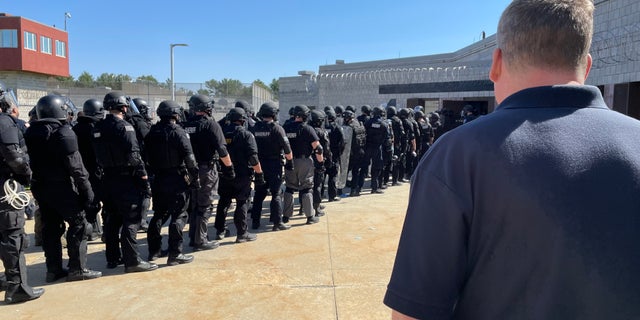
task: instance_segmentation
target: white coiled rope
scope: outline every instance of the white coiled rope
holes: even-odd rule
[[[7,179],[4,183],[3,187],[5,195],[4,197],[0,198],[0,200],[8,203],[14,208],[19,210],[24,208],[29,205],[31,198],[27,192],[23,191],[18,192],[19,184],[15,180],[11,179]]]

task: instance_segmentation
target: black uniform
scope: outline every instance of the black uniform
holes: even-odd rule
[[[131,124],[113,114],[108,114],[105,119],[96,124],[93,134],[93,144],[97,161],[104,171],[103,181],[104,193],[103,204],[106,211],[104,232],[106,243],[106,255],[109,266],[114,268],[122,258],[126,267],[138,266],[142,261],[139,256],[136,234],[139,228],[142,217],[142,205],[145,198],[150,196],[150,187],[148,181],[142,178],[148,176],[142,159],[135,129]],[[122,248],[122,255],[120,251],[120,244]]]
[[[397,176],[397,181],[401,182],[405,182],[405,174],[409,174],[407,164],[407,160],[410,156],[409,154],[411,151],[411,143],[415,138],[412,124],[410,122],[407,118],[402,118],[401,120],[406,137],[403,141],[403,145],[401,145],[401,150],[399,156],[397,170],[394,169],[394,174],[398,175]]]
[[[340,171],[341,163],[341,156],[344,151],[345,145],[344,137],[341,126],[337,122],[337,117],[335,121],[329,121],[325,128],[329,138],[329,143],[331,154],[331,158],[325,158],[325,163],[327,163],[327,169],[326,173],[327,177],[327,192],[329,201],[334,201],[339,199],[338,196],[336,181],[338,175]]]
[[[415,149],[408,152],[406,162],[406,174],[409,178],[413,173],[418,155],[418,148],[420,148],[422,141],[420,126],[416,120],[412,116],[407,119],[411,125],[413,135],[415,142]]]
[[[366,135],[365,158],[362,164],[358,180],[358,188],[361,189],[364,184],[366,169],[371,163],[371,188],[372,192],[378,192],[379,188],[379,177],[383,168],[382,149],[383,144],[389,137],[388,125],[384,119],[378,116],[373,116],[365,125]]]
[[[79,116],[77,122],[72,128],[77,137],[78,147],[84,165],[88,173],[91,186],[94,193],[94,200],[90,205],[85,208],[86,217],[88,222],[92,224],[94,232],[102,233],[101,224],[97,222],[97,215],[101,209],[102,189],[101,191],[102,181],[102,169],[97,165],[96,158],[92,143],[92,134],[94,126],[101,119],[91,116]]]
[[[189,232],[190,244],[197,248],[208,241],[208,229],[207,224],[211,214],[211,206],[218,189],[219,179],[217,165],[220,157],[224,157],[228,155],[223,133],[220,125],[207,115],[196,115],[184,124],[185,131],[189,134],[192,148],[198,165],[198,174],[200,183],[200,187],[195,191],[190,200]]]
[[[234,198],[236,201],[236,206],[234,214],[234,223],[236,227],[238,240],[248,231],[246,221],[249,204],[248,201],[251,194],[251,180],[254,173],[250,163],[250,158],[255,156],[257,160],[258,148],[254,136],[241,124],[231,123],[222,128],[225,136],[227,147],[233,166],[235,173],[235,180],[221,179],[218,190],[220,196],[216,210],[216,216],[214,224],[218,234],[225,234],[225,229],[226,211]]]
[[[393,133],[393,153],[391,169],[392,185],[398,185],[399,167],[400,159],[404,158],[404,150],[407,144],[407,134],[406,134],[401,120],[395,115],[391,117],[391,126]]]
[[[140,153],[144,162],[146,163],[147,159],[145,159],[146,152],[145,154],[144,140],[150,130],[151,123],[140,114],[134,112],[128,109],[128,112],[124,114],[124,119],[128,122],[134,127],[138,144],[140,149]],[[151,194],[146,194],[143,200],[141,213],[141,221],[139,229],[144,230],[148,229],[147,212],[149,211],[151,203]],[[149,181],[153,180],[153,175],[149,175]]]
[[[5,301],[14,300],[30,300],[38,297],[43,294],[43,289],[34,289],[27,284],[27,273],[24,252],[26,248],[26,235],[24,231],[25,216],[23,207],[19,209],[4,201],[0,201],[0,254],[5,270],[5,279],[7,286],[5,297]],[[11,178],[18,182],[18,191],[23,190],[22,185],[28,185],[30,181],[31,171],[22,133],[18,128],[12,117],[0,112],[0,185],[4,185],[7,180]],[[0,197],[5,197],[6,193],[3,189],[0,193]]]
[[[293,170],[285,170],[285,186],[283,215],[288,219],[293,215],[293,192],[298,191],[302,209],[306,217],[309,219],[315,216],[315,212],[313,208],[313,197],[312,192],[314,172],[315,170],[314,161],[311,157],[313,153],[312,143],[319,140],[315,130],[306,123],[293,121],[284,125],[284,128],[291,145],[294,166]]]
[[[316,168],[323,165],[324,167],[319,170],[314,170],[313,183],[313,208],[316,212],[316,216],[320,216],[325,213],[319,208],[322,198],[322,190],[324,183],[325,174],[327,169],[334,170],[332,161],[332,157],[329,136],[321,123],[313,129],[315,130],[323,150],[323,159],[325,159],[323,164],[318,164],[316,158],[314,161]],[[335,175],[338,171],[335,171],[334,178],[334,190],[335,188]]]
[[[355,119],[351,119],[348,124],[353,130],[349,164],[352,178],[350,196],[358,196],[360,192],[361,186],[358,181],[362,171],[362,175],[366,175],[367,166],[365,164],[363,170],[363,163],[365,159],[366,131],[363,125],[362,125]]]
[[[251,213],[251,217],[254,222],[260,219],[263,202],[266,197],[268,190],[271,194],[270,211],[270,221],[277,226],[281,223],[283,211],[282,194],[282,181],[283,173],[282,154],[292,153],[289,141],[283,128],[274,121],[270,122],[261,121],[256,123],[253,129],[256,142],[258,149],[258,155],[265,177],[266,184],[256,186]]]
[[[162,240],[161,229],[164,221],[170,218],[169,230],[169,259],[177,257],[182,253],[183,229],[187,221],[188,188],[190,184],[195,185],[198,178],[198,170],[189,137],[183,128],[164,118],[159,122],[153,125],[145,139],[146,152],[149,166],[149,172],[153,172],[154,178],[151,184],[153,199],[153,208],[154,214],[149,224],[147,237],[150,260],[155,256],[160,256]]]
[[[65,231],[65,220],[69,225],[66,235],[69,260],[68,265],[70,272],[80,272],[86,269],[87,237],[91,232],[91,227],[86,221],[84,207],[93,203],[94,194],[89,181],[89,176],[83,164],[81,156],[78,150],[78,142],[75,134],[70,126],[55,119],[46,118],[32,122],[25,135],[25,141],[27,145],[33,171],[31,191],[38,202],[43,222],[42,241],[46,259],[47,273],[54,275],[61,275],[65,273],[63,266],[61,237]]]

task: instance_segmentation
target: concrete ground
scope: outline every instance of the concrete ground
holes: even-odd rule
[[[409,184],[388,188],[384,194],[372,195],[366,190],[361,197],[344,198],[340,201],[325,203],[327,214],[315,225],[305,225],[306,219],[302,216],[294,216],[290,222],[291,230],[272,232],[268,219],[268,210],[263,210],[262,227],[257,231],[258,241],[239,244],[235,244],[235,230],[230,216],[229,222],[232,236],[224,239],[218,249],[193,253],[196,259],[193,263],[171,267],[166,266],[166,258],[157,259],[160,268],[152,272],[125,274],[123,266],[107,270],[103,244],[98,240],[89,243],[89,268],[103,272],[103,278],[86,281],[45,283],[44,255],[40,247],[31,247],[26,254],[30,284],[35,287],[44,287],[47,291],[41,298],[23,304],[11,305],[0,304],[0,318],[9,319],[390,319],[390,310],[382,302],[392,267],[406,208]],[[138,233],[142,258],[147,258],[146,235]],[[33,221],[27,221],[26,228],[33,242]],[[185,253],[190,253],[187,234],[185,229]],[[210,221],[210,235],[214,234],[213,217]]]

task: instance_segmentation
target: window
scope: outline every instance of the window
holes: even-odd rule
[[[17,30],[15,29],[0,29],[0,48],[17,48],[18,46],[17,35]]]
[[[24,48],[27,49],[36,51],[36,35],[33,33],[25,31],[24,34]]]
[[[41,36],[41,52],[44,53],[50,54],[52,53],[51,42],[51,38],[45,37],[46,36]]]
[[[56,45],[56,56],[61,57],[66,57],[66,43],[58,40],[55,41]]]

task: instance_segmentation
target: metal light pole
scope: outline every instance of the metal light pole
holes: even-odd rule
[[[174,56],[173,51],[174,47],[179,46],[188,46],[188,44],[170,44],[170,48],[171,68],[171,86],[172,100],[175,101],[175,91],[174,72]]]
[[[67,28],[67,19],[71,19],[71,15],[70,12],[65,12],[64,19],[64,29],[66,32]]]

